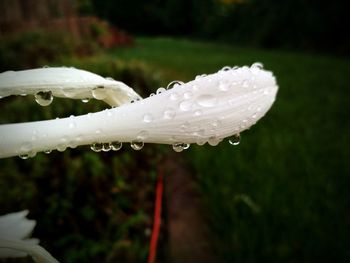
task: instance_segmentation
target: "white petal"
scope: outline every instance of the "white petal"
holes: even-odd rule
[[[142,141],[146,143],[161,143],[165,144],[184,143],[201,143],[207,141],[214,145],[224,138],[243,131],[249,128],[267,112],[274,102],[278,88],[273,74],[256,66],[225,70],[222,70],[214,74],[199,78],[156,95],[131,104],[125,104],[117,108],[109,109],[101,112],[68,118],[28,123],[1,125],[0,157],[7,157],[26,154],[33,156],[36,152],[52,149],[63,150],[67,147],[90,144],[96,142],[105,142],[118,141],[123,142]],[[37,139],[32,140],[34,133]]]
[[[58,263],[58,261],[51,256],[45,249],[38,245],[29,242],[18,240],[14,240],[0,239],[0,257],[9,257],[24,256],[29,255],[38,263]]]
[[[104,101],[112,106],[118,106],[132,100],[139,99],[141,98],[134,90],[123,83],[109,78],[105,78],[90,72],[73,68],[61,67],[53,67],[18,71],[7,71],[0,74],[0,97],[3,97],[11,95],[32,94],[33,95],[39,92],[51,91],[53,96],[74,99],[86,99],[95,97]]]
[[[11,239],[23,239],[28,237],[32,232],[36,224],[35,220],[28,220],[26,217],[29,211],[25,210],[24,211],[13,213],[8,214],[1,216],[0,217],[0,238]]]

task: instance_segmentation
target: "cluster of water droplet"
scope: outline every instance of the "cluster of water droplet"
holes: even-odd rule
[[[119,151],[122,147],[122,142],[116,141],[112,142],[106,143],[94,143],[89,147],[95,152],[100,152],[102,151],[107,152],[111,150],[114,151]]]
[[[94,143],[89,147],[95,152],[102,152],[100,151],[107,152],[111,150],[114,151],[119,151],[122,147],[122,142],[116,141],[115,142],[103,143]],[[140,150],[143,148],[144,144],[144,142],[139,140],[135,140],[131,142],[130,145],[133,150]]]

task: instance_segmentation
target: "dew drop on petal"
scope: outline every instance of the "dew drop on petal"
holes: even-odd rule
[[[30,157],[29,154],[20,154],[19,157],[20,158],[24,160],[28,159]]]
[[[203,107],[214,107],[216,105],[217,99],[212,95],[206,94],[208,95],[202,95],[197,98],[197,101],[198,105],[199,105]]]
[[[67,147],[65,144],[58,144],[57,146],[57,150],[61,152],[65,151]]]
[[[51,150],[52,149],[43,151],[45,154],[49,154],[53,151]]]
[[[197,142],[197,145],[201,146],[205,144],[206,142],[206,140],[204,139],[199,139],[201,140],[197,140],[196,144]]]
[[[95,152],[100,152],[102,149],[102,143],[94,143],[90,146],[91,150],[93,150]]]
[[[102,151],[107,152],[111,149],[110,143],[102,143]]]
[[[229,138],[229,144],[233,145],[237,145],[241,142],[240,141],[241,138],[239,133],[236,134]]]
[[[156,94],[159,94],[164,92],[165,90],[166,92],[166,89],[162,87],[161,87],[157,89]]]
[[[130,145],[132,149],[137,150],[141,150],[143,148],[144,144],[144,142],[140,141],[132,141]]]
[[[192,104],[192,101],[186,100],[184,101],[182,101],[179,105],[180,109],[183,111],[187,111],[191,110],[193,102]]]
[[[175,110],[171,108],[167,108],[164,112],[164,118],[167,119],[172,119],[176,116],[176,112]]]
[[[186,99],[190,99],[192,96],[192,92],[189,91],[184,93],[184,98]]]
[[[242,87],[247,88],[249,87],[249,81],[246,79],[242,81]]]
[[[38,104],[42,106],[47,106],[51,104],[53,100],[53,96],[51,91],[40,91],[35,94],[35,99]]]
[[[182,152],[184,150],[188,149],[190,146],[190,144],[182,143],[176,143],[172,145],[173,150],[176,152]]]
[[[143,121],[146,123],[151,123],[153,120],[153,118],[151,114],[145,114],[143,118]]]
[[[113,151],[117,151],[121,149],[122,147],[122,142],[116,141],[113,142],[112,143],[111,141],[110,146]]]
[[[145,139],[149,136],[149,132],[145,130],[142,130],[138,133],[137,138],[137,139],[141,141]]]
[[[231,67],[227,66],[223,67],[220,71],[227,71],[231,70]]]
[[[218,145],[220,143],[221,139],[215,136],[210,136],[212,137],[209,137],[208,141],[209,145],[214,146]]]
[[[168,90],[173,88],[184,84],[184,82],[175,80],[176,81],[173,81],[168,84],[166,89]]]
[[[203,113],[203,111],[201,110],[197,110],[194,112],[194,116],[201,116]]]
[[[223,91],[227,91],[228,89],[228,85],[225,83],[221,81],[219,83],[218,89],[219,87],[219,90]]]
[[[262,69],[263,69],[263,64],[259,62],[255,62],[257,63],[253,63],[251,66],[251,68]]]
[[[92,90],[92,95],[95,99],[100,100],[102,100],[106,98],[107,97],[106,88],[105,90],[104,86],[98,86]]]
[[[84,103],[88,103],[90,100],[90,98],[87,98],[80,100]]]
[[[174,92],[170,94],[170,99],[174,101],[178,100],[179,96],[176,92]]]

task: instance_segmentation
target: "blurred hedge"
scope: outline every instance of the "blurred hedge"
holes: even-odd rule
[[[154,0],[147,1],[137,0],[115,0],[103,1],[91,0],[93,6],[89,11],[107,19],[116,25],[131,32],[141,34],[172,35],[185,35],[193,37],[200,37],[206,39],[220,39],[229,43],[261,46],[269,48],[279,48],[298,49],[318,51],[325,51],[340,54],[350,54],[350,44],[346,32],[347,10],[341,0],[330,1],[276,0],[168,0],[164,1]]]
[[[153,192],[157,163],[164,149],[158,146],[147,145],[136,156],[126,143],[120,151],[95,153],[87,146],[69,149],[62,153],[55,151],[48,155],[39,152],[34,158],[23,160],[15,158],[0,159],[0,214],[26,209],[30,210],[29,217],[38,220],[33,236],[40,239],[43,246],[62,262],[71,263],[80,262],[142,262],[146,260],[152,224],[153,204]],[[82,60],[74,56],[72,48],[67,40],[59,35],[49,34],[31,33],[23,36],[21,40],[13,39],[6,43],[2,43],[1,61],[2,69],[6,70],[47,65],[58,65],[73,66],[89,70],[106,77],[108,76],[122,81],[134,87],[142,94],[147,94],[159,80],[153,78],[145,64],[131,62],[127,63],[110,59],[88,59]],[[33,96],[19,97],[10,96],[1,100],[1,109],[0,123],[8,123],[30,121],[77,115],[104,109],[108,106],[96,100],[86,103],[65,99],[55,98],[50,107],[41,107],[34,102]]]

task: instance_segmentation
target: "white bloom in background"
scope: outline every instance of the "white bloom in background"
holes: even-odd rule
[[[26,158],[34,156],[38,151],[50,151],[56,149],[63,152],[67,147],[75,147],[81,145],[90,145],[93,150],[98,151],[119,150],[124,142],[131,143],[131,147],[136,150],[141,149],[145,143],[157,143],[173,145],[174,151],[181,151],[188,148],[190,144],[195,143],[201,145],[207,142],[211,145],[216,145],[226,137],[231,137],[230,144],[237,144],[239,140],[239,133],[249,128],[265,115],[274,102],[278,89],[275,78],[271,72],[263,69],[261,64],[255,63],[250,67],[232,68],[226,67],[214,74],[197,76],[195,80],[186,83],[178,82],[171,83],[167,89],[159,88],[154,96],[142,99],[130,88],[123,83],[112,80],[107,80],[97,75],[88,72],[70,68],[46,68],[14,72],[7,72],[0,74],[0,96],[7,96],[11,94],[36,94],[37,101],[43,105],[52,99],[50,95],[77,99],[88,98],[92,97],[106,101],[110,105],[119,107],[104,110],[100,112],[60,119],[25,123],[0,125],[0,158],[8,157],[17,155]]]
[[[36,224],[35,220],[28,220],[26,217],[29,211],[25,210],[20,212],[12,213],[0,216],[0,258],[5,258],[24,257],[28,255],[32,256],[35,261],[39,263],[59,263],[44,249],[38,245],[39,239],[29,238]]]

